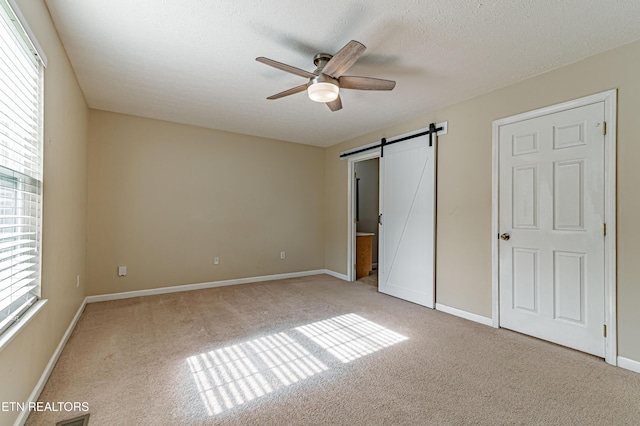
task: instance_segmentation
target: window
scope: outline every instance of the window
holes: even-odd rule
[[[29,34],[28,27],[21,25],[24,21],[18,11],[10,6],[11,0],[0,0],[0,335],[9,328],[40,298],[41,245],[42,143],[42,97],[43,61]]]

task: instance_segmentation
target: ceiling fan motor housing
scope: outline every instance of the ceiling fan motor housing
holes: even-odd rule
[[[314,56],[313,61],[316,66],[320,69],[324,68],[324,67],[329,60],[333,57],[333,55],[326,53],[319,53],[315,55]]]

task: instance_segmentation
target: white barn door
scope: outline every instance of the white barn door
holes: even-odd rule
[[[518,122],[500,127],[499,136],[499,230],[501,234],[499,264],[500,326],[603,357],[605,353],[605,292],[604,179],[605,151],[603,130],[605,114],[604,101]]]
[[[403,299],[431,308],[435,306],[434,248],[435,220],[435,155],[437,138],[433,137],[433,146],[429,147],[429,136],[422,136],[385,147],[380,162],[380,209],[382,213],[379,229],[380,246],[379,259],[379,292]]]

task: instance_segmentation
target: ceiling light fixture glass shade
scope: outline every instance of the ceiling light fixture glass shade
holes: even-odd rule
[[[309,85],[307,89],[309,98],[314,101],[324,103],[333,101],[338,97],[339,93],[339,87],[335,84],[328,82],[316,82],[310,85]]]

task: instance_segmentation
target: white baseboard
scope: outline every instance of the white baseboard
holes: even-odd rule
[[[618,367],[633,371],[637,373],[640,373],[640,362],[626,358],[618,356],[617,359],[617,365]]]
[[[204,289],[211,288],[234,285],[285,279],[324,274],[336,276],[332,271],[328,271],[324,270],[317,270],[253,277],[192,284],[173,286],[150,289],[90,296],[87,297],[87,303],[91,303],[132,298],[137,297],[163,294]]]
[[[59,357],[74,329],[87,303],[87,298],[85,298],[81,304],[76,314],[72,320],[57,347],[51,357],[34,389],[26,402],[28,403],[37,401],[45,385],[48,380]],[[29,409],[20,413],[13,426],[22,426],[26,421],[30,413]]]
[[[349,279],[347,275],[341,274],[331,270],[326,269],[322,272],[326,274],[345,281],[349,281]]]
[[[472,321],[480,323],[489,326],[493,326],[493,320],[490,318],[451,307],[437,303],[436,304],[436,310],[437,310],[456,316]]]

